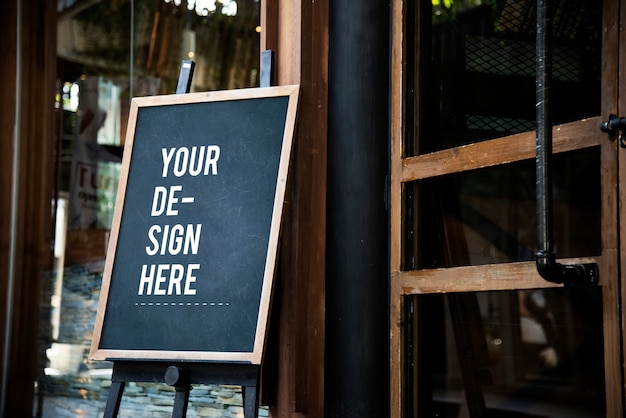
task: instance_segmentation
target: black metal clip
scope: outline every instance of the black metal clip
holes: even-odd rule
[[[616,116],[615,114],[610,114],[608,121],[601,122],[600,126],[600,130],[609,134],[609,140],[612,141],[618,138],[621,147],[626,149],[626,139],[623,134],[623,132],[626,128],[626,118]]]

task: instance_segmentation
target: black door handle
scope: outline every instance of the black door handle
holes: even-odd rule
[[[626,148],[626,138],[622,135],[622,131],[626,128],[626,118],[617,116],[611,113],[607,121],[601,122],[600,126],[600,130],[609,134],[609,140],[613,141],[617,138],[619,138],[620,145],[622,148]]]

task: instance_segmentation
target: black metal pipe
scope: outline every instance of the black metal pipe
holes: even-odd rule
[[[325,418],[383,418],[389,416],[388,285],[388,215],[386,209],[386,190],[389,148],[389,32],[390,2],[377,0],[333,1],[329,21],[328,145],[326,296],[325,398]]]
[[[536,180],[538,248],[536,255],[537,271],[545,280],[556,283],[587,285],[596,285],[598,281],[598,269],[595,263],[588,264],[564,265],[557,263],[553,245],[552,202],[552,178],[551,173],[552,161],[552,116],[551,101],[552,59],[553,55],[552,48],[552,0],[537,0],[536,67]]]

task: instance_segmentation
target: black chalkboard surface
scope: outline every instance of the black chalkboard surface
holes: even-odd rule
[[[117,199],[90,357],[94,359],[144,359],[261,362],[274,274],[279,232],[299,90],[298,85],[266,88],[137,98],[132,101]]]

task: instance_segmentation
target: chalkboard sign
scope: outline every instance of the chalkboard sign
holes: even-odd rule
[[[90,357],[95,360],[140,359],[234,361],[261,364],[277,253],[279,232],[298,100],[298,85],[266,88],[136,98],[132,101],[117,199]]]

